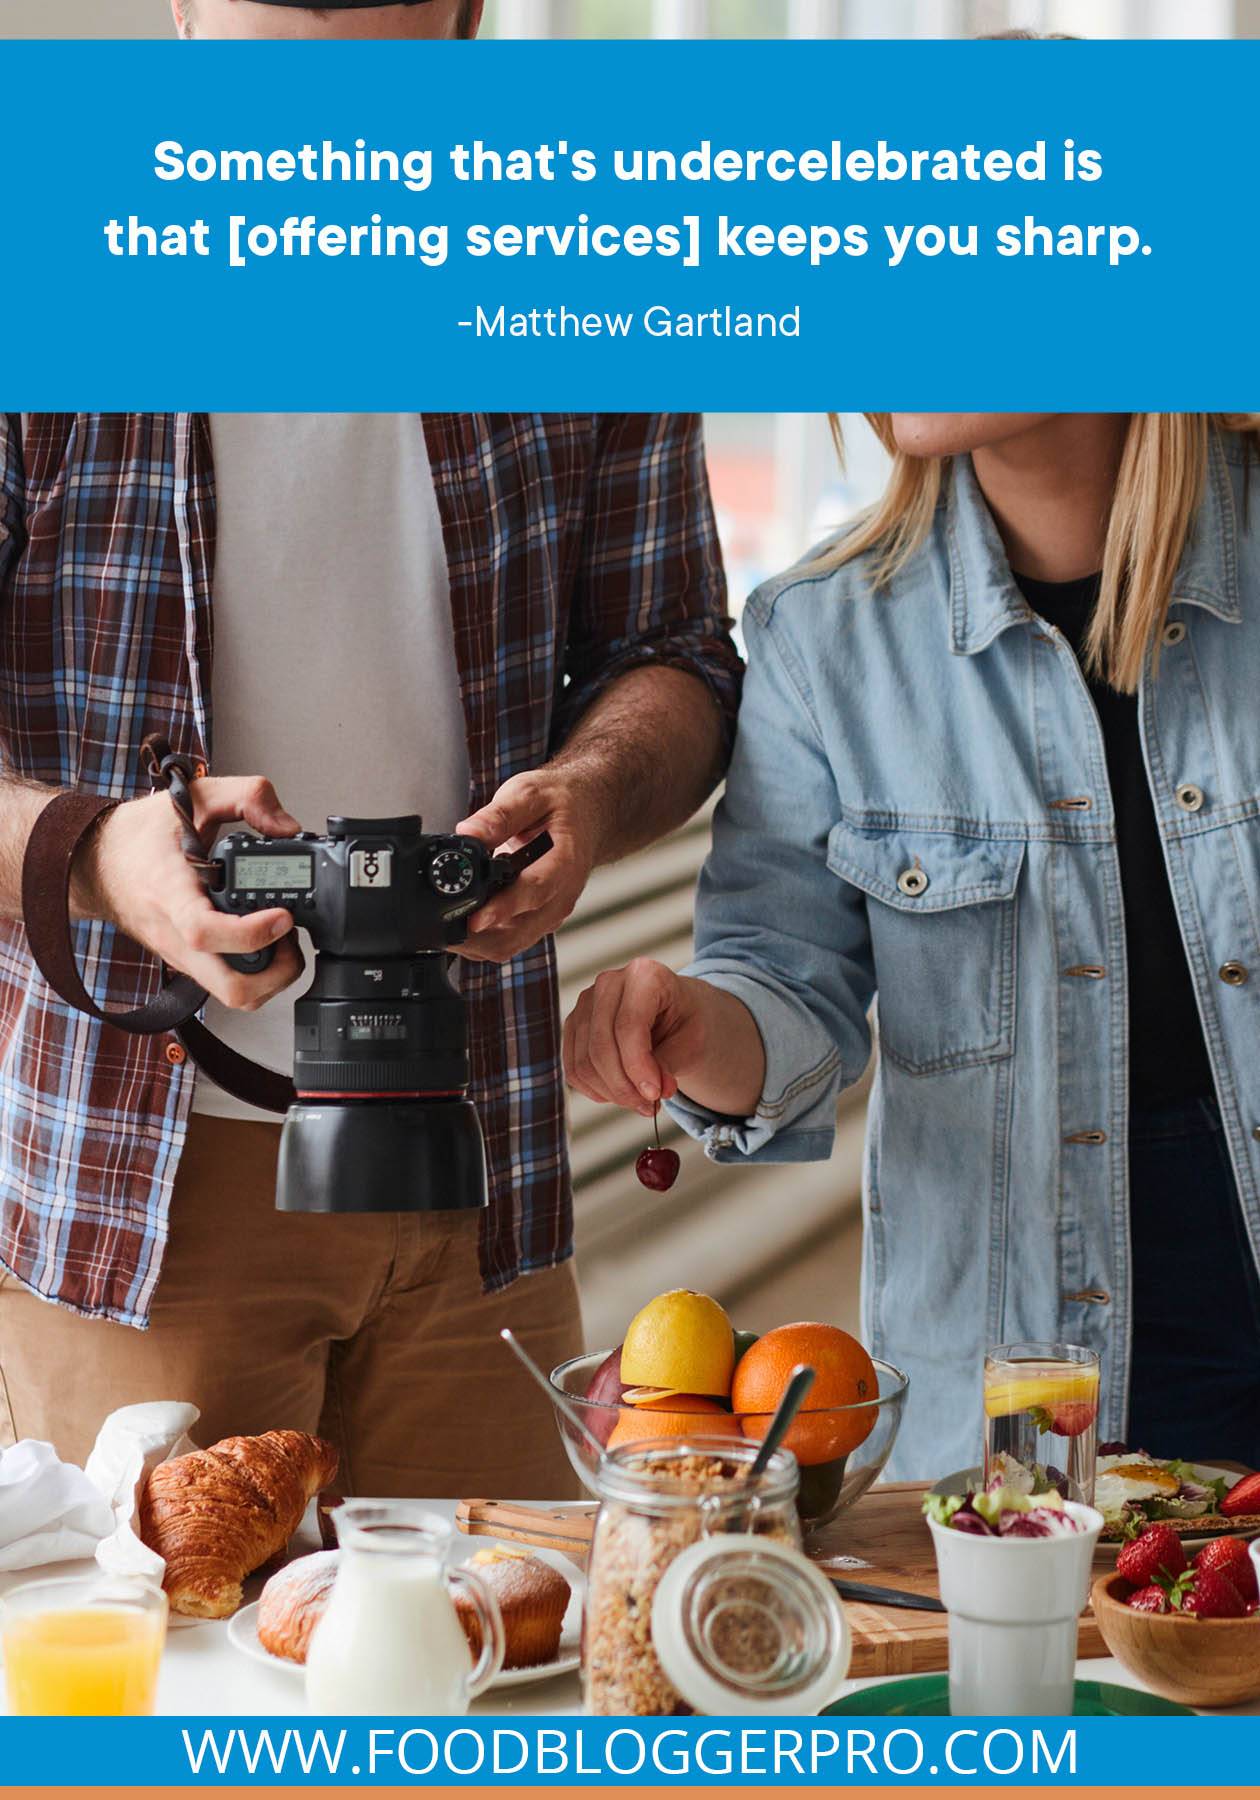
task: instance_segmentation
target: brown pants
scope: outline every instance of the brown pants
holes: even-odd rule
[[[51,1441],[64,1459],[82,1463],[104,1416],[116,1406],[147,1399],[189,1400],[201,1408],[198,1443],[285,1426],[326,1435],[341,1453],[340,1491],[383,1496],[570,1497],[578,1491],[548,1404],[496,1335],[508,1323],[544,1369],[582,1351],[581,1328],[572,1263],[523,1277],[502,1293],[483,1296],[478,1268],[478,1213],[318,1216],[276,1213],[274,1202],[277,1126],[193,1116],[173,1195],[170,1236],[148,1331],[82,1317],[38,1299],[10,1277],[0,1275],[0,1445],[25,1437]]]

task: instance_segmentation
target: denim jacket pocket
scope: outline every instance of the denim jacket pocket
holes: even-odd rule
[[[882,1055],[910,1074],[923,1076],[1000,1060],[1014,1053],[1016,894],[1026,847],[1022,840],[997,840],[881,824],[877,829],[841,821],[828,834],[828,869],[865,894],[877,990],[877,1017]]]

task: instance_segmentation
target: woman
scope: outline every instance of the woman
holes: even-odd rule
[[[1167,1456],[1260,1458],[1260,516],[1246,504],[1260,446],[1260,415],[889,414],[871,420],[894,461],[884,499],[819,556],[759,590],[744,613],[750,663],[735,758],[698,897],[696,959],[682,976],[647,960],[604,975],[580,999],[566,1027],[566,1074],[583,1094],[650,1112],[659,1096],[718,1161],[816,1159],[830,1152],[836,1094],[864,1071],[874,997],[882,1052],[870,1109],[865,1187],[864,1328],[869,1345],[913,1376],[896,1471],[924,1477],[973,1461],[979,1437],[979,1360],[986,1343],[1047,1338],[1092,1346],[1102,1355],[1101,1433]]]

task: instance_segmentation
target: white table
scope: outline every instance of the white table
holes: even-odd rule
[[[157,1711],[166,1715],[248,1716],[293,1714],[305,1711],[301,1675],[271,1670],[238,1652],[228,1640],[226,1623],[173,1620],[160,1677]],[[581,1712],[580,1686],[576,1673],[524,1686],[493,1690],[473,1705],[473,1715],[573,1715]],[[1078,1677],[1138,1688],[1142,1685],[1111,1657],[1079,1662]],[[22,1581],[90,1571],[92,1564],[66,1563],[15,1575],[0,1575],[0,1593]],[[848,1683],[846,1691],[852,1692],[899,1677],[874,1677]],[[433,1511],[454,1517],[454,1501],[425,1502]],[[1239,1714],[1260,1714],[1259,1701],[1234,1709]],[[298,1542],[317,1547],[309,1528],[305,1526]],[[0,1713],[6,1708],[0,1688]]]

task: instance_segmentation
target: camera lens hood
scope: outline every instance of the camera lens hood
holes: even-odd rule
[[[404,1101],[299,1101],[287,1114],[281,1138],[276,1203],[279,1211],[330,1214],[443,1212],[481,1209],[489,1205],[483,1139],[475,1106],[465,1098]]]

